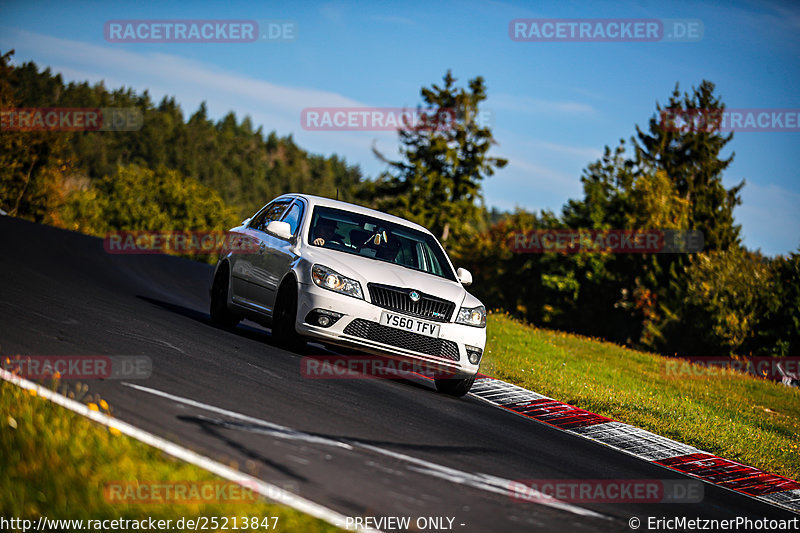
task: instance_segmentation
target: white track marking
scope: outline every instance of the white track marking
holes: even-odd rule
[[[346,517],[336,511],[291,493],[280,487],[235,470],[225,465],[138,428],[132,425],[99,412],[90,410],[87,406],[18,376],[0,368],[0,378],[27,390],[36,391],[37,395],[105,426],[119,430],[120,432],[177,458],[197,466],[253,490],[271,501],[288,506],[307,514],[341,527],[346,523]],[[361,531],[378,531],[370,529],[362,529]]]
[[[285,438],[335,446],[347,449],[360,448],[398,460],[415,465],[411,470],[449,481],[453,483],[465,485],[481,490],[512,497],[512,489],[514,481],[486,474],[465,472],[396,452],[370,445],[344,440],[336,440],[312,435],[267,421],[154,389],[124,382],[123,385],[177,402],[220,414],[252,424],[251,426],[223,421],[207,420],[228,427],[265,433],[278,438]],[[582,516],[605,519],[609,517],[590,510],[552,498],[535,503]]]
[[[240,430],[267,435],[288,440],[298,440],[303,442],[338,447],[348,450],[352,450],[352,446],[341,441],[318,436],[269,423],[263,421],[233,422],[229,420],[216,419],[203,416],[193,417],[200,422],[210,423],[223,428],[229,429]]]
[[[386,456],[416,465],[409,469],[455,483],[469,486],[478,489],[513,498],[512,488],[516,482],[503,478],[487,474],[479,473],[475,474],[465,472],[403,454],[364,444],[360,444],[361,447]],[[609,519],[605,515],[549,497],[539,498],[535,503],[569,512],[578,515],[596,518]]]
[[[272,430],[271,434],[291,439],[330,445],[347,449],[352,449],[351,446],[343,442],[316,436],[260,419],[186,398],[178,396],[158,390],[126,382],[122,384],[140,391],[169,399],[176,402],[224,415],[232,418],[266,427],[257,428],[262,431]]]

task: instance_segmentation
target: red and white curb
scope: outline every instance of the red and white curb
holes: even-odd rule
[[[479,374],[470,391],[470,395],[491,404],[522,416],[542,422],[568,432],[603,444],[642,459],[708,482],[770,503],[795,512],[800,512],[800,482],[710,454],[693,447],[567,404],[503,381]]]

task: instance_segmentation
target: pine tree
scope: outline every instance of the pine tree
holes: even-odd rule
[[[634,141],[636,152],[635,163],[641,169],[662,169],[675,186],[678,194],[688,202],[690,209],[687,229],[697,229],[704,232],[705,250],[724,250],[740,245],[740,226],[734,224],[733,209],[741,203],[740,193],[745,181],[727,190],[722,183],[722,173],[731,163],[735,153],[724,159],[720,157],[722,150],[733,139],[733,133],[724,136],[715,126],[704,127],[702,122],[696,127],[672,127],[667,117],[678,115],[686,118],[688,123],[693,118],[719,116],[726,107],[713,93],[715,87],[712,82],[705,80],[691,94],[684,93],[682,99],[677,84],[667,106],[663,109],[657,104],[658,114],[649,121],[649,133],[644,132],[637,126],[637,137]]]
[[[402,161],[388,161],[391,170],[363,189],[361,198],[370,199],[377,208],[417,222],[428,228],[444,242],[457,245],[465,236],[475,233],[483,217],[481,186],[482,180],[507,164],[507,160],[486,155],[494,142],[490,128],[479,120],[479,103],[486,99],[486,90],[482,76],[471,79],[466,89],[455,87],[456,80],[448,70],[442,86],[434,84],[421,89],[421,97],[425,107],[417,109],[422,118],[414,127],[399,130]]]

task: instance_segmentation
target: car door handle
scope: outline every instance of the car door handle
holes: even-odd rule
[[[258,248],[259,254],[263,254],[264,251],[266,247],[264,243],[260,243]]]

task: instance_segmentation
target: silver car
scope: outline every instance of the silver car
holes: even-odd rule
[[[473,282],[469,271],[454,268],[442,246],[427,229],[401,218],[344,202],[302,194],[286,194],[275,199],[231,231],[215,269],[211,292],[211,319],[230,328],[246,317],[271,327],[274,340],[283,346],[294,347],[308,340],[357,349],[366,353],[407,360],[433,369],[437,390],[460,397],[469,391],[478,370],[486,340],[486,311],[482,303],[463,288]]]

